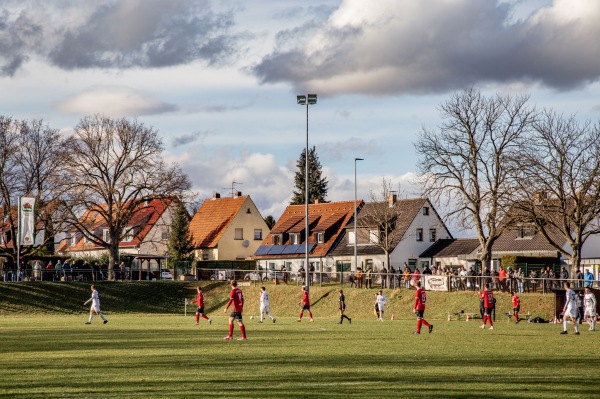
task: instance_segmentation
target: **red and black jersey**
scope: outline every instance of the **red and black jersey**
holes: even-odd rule
[[[512,300],[513,308],[518,308],[520,305],[520,300],[515,294],[513,297],[512,295]]]
[[[242,291],[238,288],[236,287],[231,290],[230,294],[230,298],[226,308],[229,308],[230,305],[233,304],[233,312],[237,312],[241,313],[243,310],[243,305],[244,301]]]
[[[492,308],[493,306],[493,294],[491,290],[486,289],[483,293],[484,307],[487,308]]]
[[[415,295],[414,309],[417,310],[425,310],[426,298],[426,294],[424,289],[422,288],[418,288]]]
[[[197,298],[196,299],[191,302],[193,303],[197,303],[198,307],[204,307],[204,294],[202,291],[197,294]]]
[[[310,306],[309,294],[308,291],[304,291],[303,293],[302,304],[306,306]]]

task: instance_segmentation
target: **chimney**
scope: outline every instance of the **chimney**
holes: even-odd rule
[[[242,196],[242,192],[241,191],[237,191],[236,195],[237,197],[241,197]]]
[[[220,198],[220,193],[216,192],[213,194],[213,199],[217,199]]]
[[[389,207],[393,207],[397,200],[397,194],[393,193],[389,195]]]

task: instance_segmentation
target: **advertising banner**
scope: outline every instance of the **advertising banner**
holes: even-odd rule
[[[449,284],[448,283],[448,276],[442,275],[423,275],[425,282],[425,290],[430,291],[448,291]]]
[[[22,246],[29,246],[34,245],[35,239],[35,212],[36,198],[22,197],[19,200],[19,244]]]

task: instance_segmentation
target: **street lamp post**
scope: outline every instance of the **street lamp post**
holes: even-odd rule
[[[297,104],[302,105],[306,105],[306,138],[305,161],[305,282],[306,290],[309,291],[309,245],[308,241],[309,237],[309,217],[308,204],[309,200],[308,179],[309,148],[308,143],[308,106],[317,103],[317,94],[308,94],[306,95],[297,95]]]
[[[358,239],[357,234],[357,172],[356,174],[357,168],[357,161],[361,161],[365,159],[359,158],[355,158],[354,161],[354,272],[356,272],[358,267],[357,262],[357,243]]]

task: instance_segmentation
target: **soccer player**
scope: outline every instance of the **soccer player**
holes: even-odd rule
[[[309,292],[307,290],[306,286],[302,287],[303,292],[303,296],[301,301],[297,303],[302,306],[302,308],[298,320],[297,318],[297,322],[301,322],[303,317],[304,311],[308,311],[310,319],[310,322],[314,322],[313,317],[310,308]]]
[[[205,306],[204,301],[204,294],[201,287],[197,286],[197,298],[190,303],[197,303],[197,307],[196,314],[195,313],[196,320],[195,325],[199,325],[199,320],[200,316],[204,319],[208,321],[209,325],[213,321],[205,315],[204,306]]]
[[[429,333],[431,333],[433,329],[433,325],[428,323],[424,318],[424,314],[426,301],[426,294],[424,288],[421,287],[421,282],[417,281],[414,286],[417,288],[413,310],[417,317],[417,330],[412,334],[420,334],[421,328],[423,324],[429,329]]]
[[[90,309],[90,313],[88,321],[84,324],[91,324],[94,313],[98,314],[103,321],[105,325],[108,321],[103,314],[100,309],[100,301],[98,292],[95,285],[91,285],[92,294],[91,298],[84,302],[84,305],[87,305],[91,300],[92,304]]]
[[[511,297],[513,308],[513,315],[516,321],[516,324],[520,322],[519,314],[520,308],[520,298],[513,292],[511,292]]]
[[[565,304],[563,310],[563,330],[560,334],[567,334],[567,327],[569,319],[574,322],[575,330],[575,335],[579,335],[579,332],[577,318],[577,295],[570,287],[570,282],[564,282],[564,287],[566,294],[565,300]]]
[[[590,326],[589,331],[595,331],[596,319],[597,314],[596,313],[596,306],[597,304],[595,295],[591,291],[589,286],[586,286],[584,290],[585,292],[584,301],[585,311],[584,315]]]
[[[243,307],[244,301],[242,292],[237,286],[237,281],[233,280],[231,282],[232,291],[231,289],[230,294],[230,298],[224,310],[224,314],[227,312],[229,307],[233,304],[233,311],[229,318],[229,334],[223,339],[228,340],[232,340],[233,334],[233,321],[237,320],[242,336],[238,340],[247,340],[245,329],[242,318]]]
[[[483,319],[483,323],[480,327],[485,330],[485,326],[488,320],[491,328],[489,329],[493,329],[492,314],[494,304],[493,301],[493,293],[491,289],[491,283],[488,283],[485,288],[483,292],[484,310]]]
[[[269,298],[268,291],[267,293],[265,286],[261,287],[260,300],[260,323],[263,323],[264,319],[264,314],[268,314],[267,315],[275,324],[276,320],[270,312],[269,307]]]
[[[382,322],[383,322],[383,318],[385,305],[387,301],[385,296],[381,290],[377,293],[376,302],[379,317],[378,320]]]
[[[337,324],[342,324],[344,318],[346,318],[351,324],[351,318],[344,314],[346,307],[345,301],[345,297],[343,293],[343,290],[339,290],[339,304],[340,320]]]

